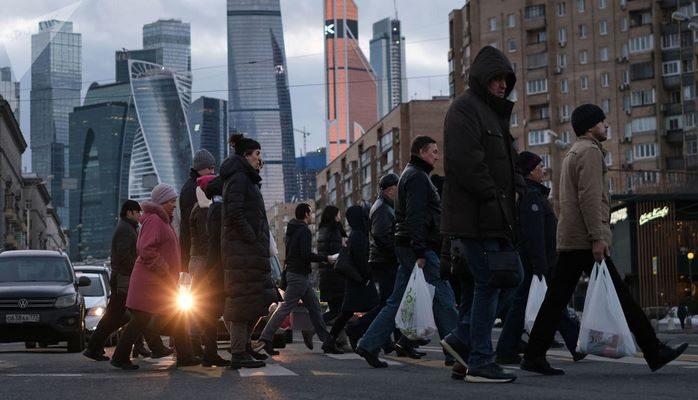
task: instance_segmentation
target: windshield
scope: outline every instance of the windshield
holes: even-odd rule
[[[84,296],[103,296],[104,293],[100,278],[98,275],[89,274],[77,274],[77,276],[84,276],[90,279],[91,283],[89,286],[80,286],[78,289],[80,293]]]
[[[0,258],[0,282],[36,282],[40,281],[51,282],[72,282],[74,279],[70,266],[63,257],[7,257],[5,258]]]

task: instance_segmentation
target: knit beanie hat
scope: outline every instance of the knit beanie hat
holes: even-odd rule
[[[197,186],[199,187],[204,191],[205,191],[207,186],[212,180],[216,178],[216,175],[204,175],[206,176],[201,176],[197,178],[196,183],[197,181]]]
[[[523,151],[519,154],[517,163],[520,169],[521,174],[525,177],[542,162],[542,158],[536,154],[528,151]]]
[[[583,104],[575,109],[572,114],[571,119],[572,126],[575,132],[578,137],[583,135],[591,128],[606,118],[606,117],[602,109],[595,105],[591,104]]]
[[[380,178],[379,185],[379,187],[382,191],[391,186],[397,185],[399,178],[395,173],[388,173]]]
[[[215,159],[213,155],[209,151],[205,149],[200,149],[195,153],[192,164],[192,169],[196,171],[211,167],[211,166],[215,166]]]
[[[154,187],[151,193],[151,201],[157,204],[163,204],[173,199],[178,197],[176,190],[172,186],[165,184],[161,183]]]

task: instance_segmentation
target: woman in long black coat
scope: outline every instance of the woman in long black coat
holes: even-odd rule
[[[267,314],[269,305],[276,299],[276,291],[271,278],[270,262],[269,229],[264,202],[260,189],[261,178],[259,174],[262,164],[261,147],[258,142],[239,134],[231,136],[231,143],[234,147],[234,154],[228,157],[221,166],[221,176],[223,182],[221,252],[224,275],[225,299],[224,318],[230,330],[232,359],[231,368],[245,367],[250,368],[263,366],[265,362],[254,360],[247,351],[251,327],[260,316]]]
[[[347,244],[350,255],[351,264],[358,272],[362,279],[362,282],[355,282],[344,279],[344,295],[340,313],[331,329],[330,334],[332,338],[336,338],[339,333],[353,316],[355,312],[366,312],[375,308],[379,303],[379,296],[375,284],[371,278],[371,270],[368,262],[369,252],[369,240],[368,233],[369,222],[366,214],[361,206],[356,205],[348,208],[346,212],[346,217],[351,229]]]
[[[324,208],[321,217],[318,233],[318,255],[325,256],[333,255],[338,253],[345,242],[347,236],[341,223],[341,217],[339,209],[333,205],[329,205]],[[328,303],[328,311],[322,316],[326,324],[339,315],[342,303],[344,288],[344,279],[334,271],[332,265],[327,263],[320,263],[318,272],[319,278],[320,300]]]

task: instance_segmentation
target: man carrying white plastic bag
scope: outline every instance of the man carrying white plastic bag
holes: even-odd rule
[[[435,288],[426,282],[422,269],[416,263],[411,275],[403,296],[395,318],[396,327],[410,340],[427,339],[437,331],[436,325],[432,309],[434,292]]]
[[[581,353],[598,355],[603,357],[618,358],[634,355],[637,351],[634,340],[624,316],[622,308],[605,261],[595,264],[592,270],[585,299],[584,310],[577,347],[577,351]]]
[[[563,160],[560,179],[560,212],[557,230],[557,250],[559,255],[554,274],[530,335],[528,344],[520,369],[546,375],[563,375],[564,371],[550,366],[545,355],[553,339],[556,326],[582,274],[592,275],[591,269],[595,262],[606,261],[608,274],[605,279],[610,279],[613,284],[607,286],[607,293],[615,291],[622,309],[622,314],[615,314],[616,319],[623,315],[650,369],[654,372],[678,357],[687,347],[686,342],[675,349],[660,342],[646,316],[635,300],[609,257],[612,240],[610,225],[610,203],[606,176],[607,168],[605,161],[606,152],[601,143],[607,139],[608,126],[603,109],[591,104],[585,104],[574,109],[571,120],[577,139]]]

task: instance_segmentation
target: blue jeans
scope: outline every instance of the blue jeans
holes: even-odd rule
[[[491,334],[500,301],[504,302],[511,297],[515,289],[503,289],[488,287],[490,276],[485,251],[491,251],[512,250],[511,245],[502,243],[500,240],[494,239],[479,240],[475,239],[453,239],[453,251],[458,252],[460,256],[464,257],[473,277],[474,283],[474,288],[472,306],[460,320],[457,328],[452,332],[458,339],[470,348],[468,363],[469,368],[478,368],[494,362],[494,352],[492,347]],[[521,263],[519,262],[521,276],[523,273]]]
[[[388,339],[395,326],[395,317],[417,258],[410,247],[397,246],[395,250],[399,263],[393,291],[386,303],[359,342],[358,347],[375,354]],[[439,269],[439,258],[435,252],[428,250],[425,254],[426,263],[423,269],[426,281],[435,286],[435,293],[433,303],[434,318],[439,334],[442,338],[454,329],[457,321],[457,314],[455,306],[455,297],[452,289],[448,281],[441,279]]]

